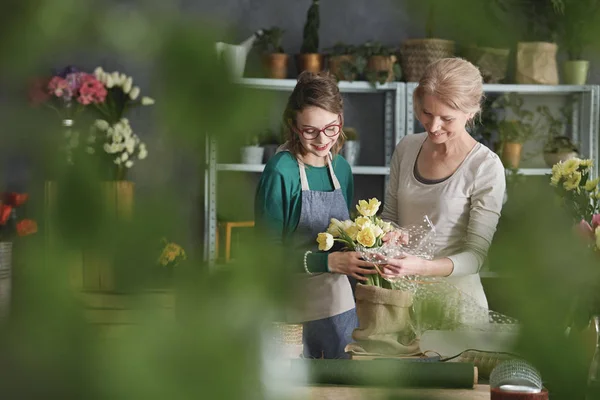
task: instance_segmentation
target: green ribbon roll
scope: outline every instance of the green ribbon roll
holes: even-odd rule
[[[398,387],[443,388],[473,388],[477,380],[477,370],[473,363],[445,362],[423,362],[393,359],[355,360],[298,359],[291,362],[292,374],[303,374],[307,370],[310,384],[328,384],[358,386]]]

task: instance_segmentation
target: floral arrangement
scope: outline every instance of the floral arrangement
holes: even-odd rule
[[[65,143],[62,147],[65,151],[68,164],[74,164],[73,153],[80,148],[80,134],[81,126],[77,126],[76,119],[82,112],[88,113],[93,125],[85,142],[85,153],[100,156],[107,154],[107,163],[117,170],[113,177],[120,180],[125,178],[125,170],[134,166],[133,155],[139,160],[146,158],[147,148],[134,133],[125,115],[130,110],[139,106],[147,106],[155,104],[153,97],[141,96],[141,89],[133,84],[133,78],[118,71],[107,72],[101,67],[97,67],[92,74],[80,71],[76,67],[69,66],[53,76],[35,80],[30,90],[30,101],[36,105],[43,104],[55,110],[63,122]],[[83,130],[87,129],[84,122]]]
[[[589,159],[580,159],[576,158],[555,164],[552,168],[552,175],[550,179],[550,184],[554,187],[556,192],[561,200],[562,205],[568,210],[575,223],[583,222],[588,223],[592,222],[592,216],[598,212],[600,196],[600,192],[598,186],[600,178],[590,179],[591,170],[593,165],[593,161]]]
[[[90,131],[90,134],[87,141],[87,146],[86,150],[89,154],[102,153],[106,154],[117,167],[117,181],[124,178],[125,168],[131,168],[134,164],[134,159],[141,160],[146,158],[148,153],[145,145],[133,131],[130,125],[129,120],[125,118],[122,118],[112,126],[106,120],[96,120]]]
[[[371,198],[368,202],[364,200],[360,200],[358,205],[356,206],[359,216],[353,220],[339,221],[333,217],[326,232],[319,233],[317,237],[318,247],[320,251],[327,251],[331,249],[335,241],[343,243],[345,248],[349,250],[356,250],[357,246],[362,246],[367,248],[380,247],[383,243],[382,239],[386,233],[390,232],[393,228],[392,223],[384,221],[375,215],[382,203],[375,198]]]
[[[159,257],[157,261],[160,266],[167,267],[175,267],[181,262],[187,259],[186,253],[182,247],[175,243],[167,241],[164,237],[162,240],[164,244],[163,248]]]
[[[0,240],[5,241],[11,240],[15,234],[19,236],[26,236],[37,232],[37,224],[34,220],[28,219],[18,219],[17,216],[16,209],[24,204],[28,199],[28,194],[24,193],[14,193],[3,193],[0,205]]]
[[[330,250],[336,241],[342,243],[344,250],[366,252],[383,247],[383,238],[389,232],[396,229],[393,223],[384,221],[376,215],[382,203],[374,197],[368,200],[360,200],[356,208],[358,212],[358,216],[353,220],[346,220],[342,221],[332,218],[329,226],[326,232],[318,233],[317,240],[319,250],[324,251]],[[391,288],[391,284],[380,277],[379,270],[378,274],[368,275],[367,285]],[[373,267],[377,270],[377,263],[373,262]]]
[[[574,158],[554,165],[552,169],[552,175],[549,182],[555,189],[562,204],[570,214],[580,233],[591,249],[596,252],[600,251],[600,178],[590,179],[591,172],[594,160]],[[578,315],[588,315],[600,313],[600,281],[592,280],[588,282],[589,287],[583,288],[575,297],[572,312],[572,321],[579,321]]]

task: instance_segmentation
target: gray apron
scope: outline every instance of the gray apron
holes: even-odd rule
[[[349,279],[346,275],[330,273],[320,273],[315,275],[301,274],[295,281],[301,297],[300,306],[291,309],[288,315],[288,322],[306,322],[331,317],[353,309],[355,304]],[[315,248],[318,233],[327,231],[331,218],[342,220],[350,219],[345,199],[341,190],[339,182],[334,173],[330,154],[327,160],[329,172],[334,186],[334,192],[311,191],[309,187],[304,164],[299,159],[298,161],[302,191],[301,213],[298,226],[291,238],[294,246],[305,248]]]

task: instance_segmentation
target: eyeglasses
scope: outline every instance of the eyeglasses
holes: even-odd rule
[[[302,135],[305,139],[309,140],[317,138],[322,131],[327,137],[333,137],[337,135],[341,132],[342,126],[341,124],[333,124],[327,126],[322,129],[314,128],[309,128],[301,130],[296,127],[296,128]]]

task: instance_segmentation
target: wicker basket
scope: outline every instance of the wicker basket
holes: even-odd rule
[[[455,49],[455,44],[453,41],[438,39],[410,39],[402,42],[401,55],[401,65],[406,82],[418,82],[420,79],[425,68],[431,63],[439,59],[453,57]]]
[[[273,339],[275,343],[282,345],[302,345],[303,325],[301,324],[274,323],[273,323],[273,329],[274,335]]]
[[[466,49],[465,54],[465,58],[479,68],[485,83],[499,83],[505,79],[507,72],[509,59],[510,49],[479,47],[472,46]]]

